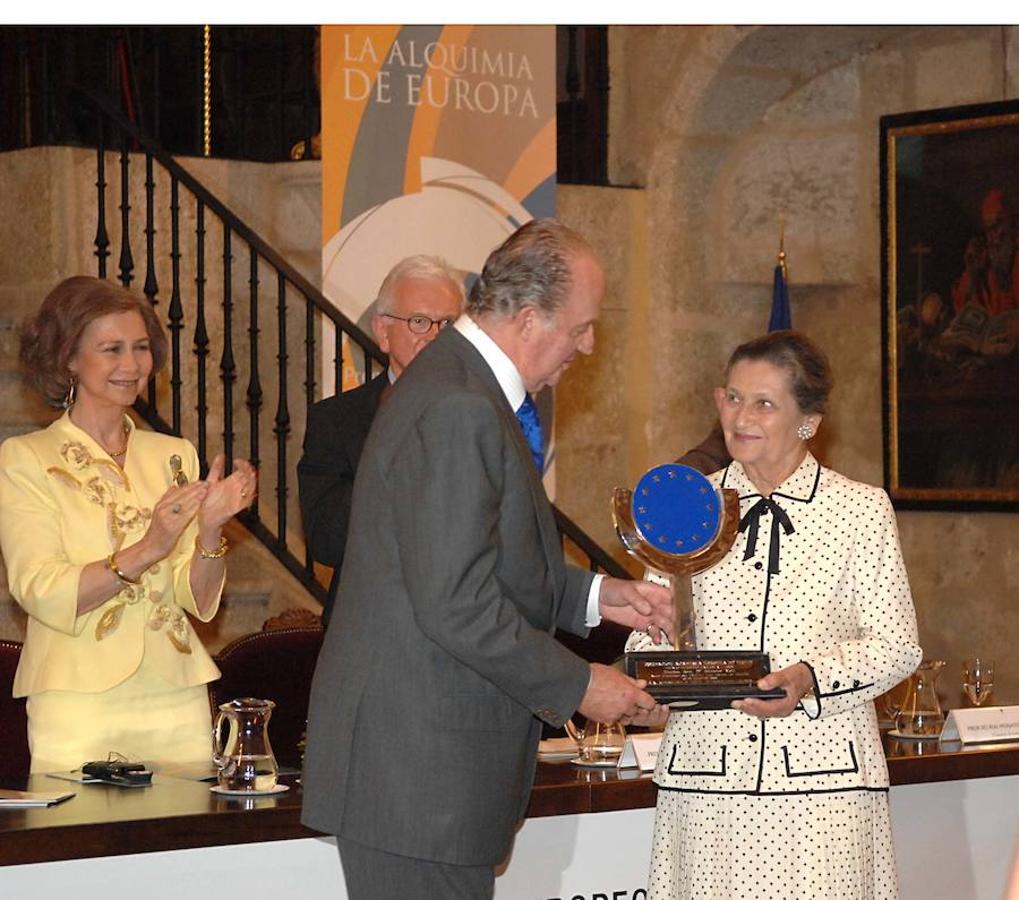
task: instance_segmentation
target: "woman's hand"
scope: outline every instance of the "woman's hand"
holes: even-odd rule
[[[148,530],[140,543],[144,543],[155,557],[152,561],[163,559],[170,554],[184,530],[198,512],[209,491],[209,486],[204,482],[197,482],[180,487],[172,485],[156,503]]]
[[[234,470],[229,477],[224,478],[225,456],[221,453],[216,456],[203,483],[209,489],[198,511],[198,522],[201,533],[218,532],[226,522],[239,512],[253,503],[257,492],[257,473],[247,460],[234,459]]]
[[[800,662],[788,667],[771,673],[758,681],[756,686],[763,690],[782,688],[786,693],[785,698],[771,700],[755,699],[751,698],[733,701],[731,707],[758,718],[777,717],[786,717],[796,709],[801,699],[812,690],[814,682],[810,669],[805,663]]]

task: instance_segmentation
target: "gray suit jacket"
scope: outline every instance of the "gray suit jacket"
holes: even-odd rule
[[[350,533],[336,604],[312,685],[304,780],[304,823],[313,828],[400,855],[464,865],[496,864],[507,853],[515,826],[525,812],[532,782],[541,720],[560,726],[577,707],[589,683],[589,665],[552,638],[556,626],[582,635],[591,573],[565,566],[551,510],[514,414],[480,353],[454,329],[447,329],[410,364],[377,415],[363,452],[355,484]]]

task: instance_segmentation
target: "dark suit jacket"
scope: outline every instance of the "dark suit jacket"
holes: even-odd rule
[[[589,666],[551,637],[556,626],[582,634],[592,573],[565,566],[553,516],[517,420],[488,365],[470,343],[451,327],[420,353],[398,381],[377,416],[362,455],[354,491],[350,533],[337,602],[312,684],[305,769],[303,821],[310,827],[399,855],[465,865],[495,864],[507,853],[515,825],[524,815],[533,779],[541,719],[559,726],[575,711],[589,684]]]
[[[727,466],[732,460],[725,443],[724,435],[720,423],[716,422],[712,430],[700,444],[688,450],[685,454],[678,458],[675,462],[691,466],[706,475],[711,474]]]
[[[313,560],[334,568],[327,600],[323,610],[323,625],[328,623],[340,574],[347,538],[354,479],[364,443],[385,389],[389,384],[388,372],[384,372],[362,386],[319,401],[309,409],[302,456],[297,467],[300,503],[305,535]]]

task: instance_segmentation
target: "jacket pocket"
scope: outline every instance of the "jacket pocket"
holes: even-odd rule
[[[782,747],[783,758],[786,776],[791,778],[830,775],[854,774],[860,770],[853,741],[847,740],[844,747],[838,756],[821,760],[814,759],[809,750],[806,759],[797,759],[794,750],[791,754],[788,744]]]
[[[684,748],[676,744],[673,748],[667,770],[669,774],[680,776],[705,776],[724,777],[726,773],[726,762],[727,746],[723,745],[713,751],[691,753],[689,748]]]

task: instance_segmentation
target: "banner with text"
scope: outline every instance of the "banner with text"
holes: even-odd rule
[[[422,253],[440,256],[464,274],[468,288],[491,249],[530,218],[554,215],[556,143],[554,26],[323,26],[321,34],[323,215],[323,291],[341,311],[367,329],[370,306],[387,271],[403,257]]]

